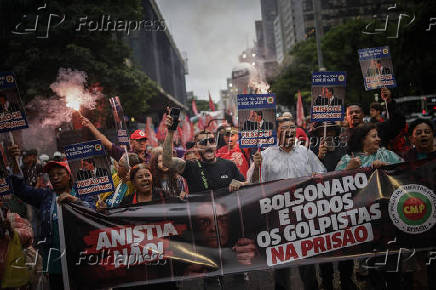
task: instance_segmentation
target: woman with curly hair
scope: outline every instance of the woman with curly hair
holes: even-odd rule
[[[343,156],[337,165],[335,170],[346,170],[364,167],[372,167],[377,168],[386,165],[403,162],[404,160],[399,156],[393,152],[386,149],[380,146],[381,140],[378,134],[376,125],[372,123],[369,123],[353,129],[349,143],[349,153]]]
[[[153,187],[162,189],[166,196],[173,197],[178,197],[183,198],[186,194],[186,188],[184,179],[174,170],[168,168],[163,165],[163,152],[162,147],[155,147],[152,152],[152,156],[150,160],[150,166],[151,172],[153,176]]]

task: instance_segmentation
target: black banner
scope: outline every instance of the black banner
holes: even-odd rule
[[[434,193],[436,178],[435,160],[425,160],[418,163],[404,163],[379,169],[362,168],[351,171],[333,172],[313,177],[283,180],[249,186],[233,193],[225,191],[209,191],[190,196],[188,201],[173,200],[166,203],[150,203],[108,210],[101,213],[75,205],[63,205],[62,212],[61,240],[66,251],[63,262],[67,265],[70,286],[74,289],[84,289],[146,284],[250,271],[271,268],[368,257],[382,255],[389,249],[406,248],[420,250],[436,247],[436,197]]]

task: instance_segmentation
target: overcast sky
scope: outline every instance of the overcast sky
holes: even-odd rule
[[[231,76],[232,69],[238,62],[238,56],[248,45],[252,47],[255,40],[255,20],[261,20],[260,0],[156,0],[158,5],[179,50],[187,53],[189,73],[186,77],[187,91],[192,91],[201,99],[207,99],[209,89],[215,102],[220,99],[219,91],[226,88],[226,78]]]

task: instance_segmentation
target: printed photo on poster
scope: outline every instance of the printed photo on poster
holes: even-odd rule
[[[215,213],[212,195],[204,195],[204,196],[197,198],[193,202],[189,202],[189,209],[193,232],[193,241],[195,249],[195,256],[199,258],[193,265],[186,267],[184,275],[190,277],[201,275],[218,275],[222,274],[221,269],[221,251],[220,244],[224,242],[227,238],[224,236],[220,237],[221,241],[218,241],[218,227],[227,227],[228,225],[222,208],[217,208],[217,218],[215,218]],[[209,257],[206,260],[202,257]]]
[[[311,113],[311,122],[340,121],[344,119],[344,105],[346,81],[346,72],[338,71],[340,72],[316,72],[312,74],[312,90]]]
[[[110,191],[114,191],[114,187],[110,171],[109,161],[103,146],[99,140],[95,140],[93,141],[86,142],[70,145],[65,147],[65,151],[67,158],[74,180],[74,188],[79,196],[82,196],[92,194],[97,194]]]
[[[393,66],[391,58],[390,51],[388,46],[372,48],[359,49],[358,51],[360,64],[362,73],[364,80],[365,91],[372,90],[382,88],[382,87],[393,88],[397,86],[396,81],[393,70]]]
[[[115,127],[117,131],[117,135],[119,144],[122,145],[128,146],[129,144],[129,139],[127,131],[127,127],[124,118],[124,114],[122,106],[118,96],[109,99],[111,106],[115,124]]]
[[[21,129],[28,128],[28,125],[24,108],[21,101],[18,90],[15,77],[12,72],[0,72],[0,133]]]
[[[238,105],[238,115],[239,137],[239,145],[242,148],[257,147],[268,147],[276,144],[277,140],[276,117],[276,110],[275,95],[271,94],[240,94],[237,99]]]
[[[253,233],[256,229],[265,225],[265,220],[263,216],[258,216],[250,214],[249,201],[250,197],[241,195],[237,192],[229,194],[224,194],[219,190],[214,192],[214,201],[217,223],[217,228],[220,239],[222,268],[223,274],[233,273],[237,272],[242,267],[248,270],[252,267],[255,269],[264,266],[263,259],[260,255],[261,251],[256,242],[257,237]],[[255,207],[258,208],[258,200],[256,199]]]

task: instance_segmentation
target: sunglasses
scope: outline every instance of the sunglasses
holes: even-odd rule
[[[207,139],[203,139],[196,142],[200,145],[204,145],[203,146],[207,145],[208,142],[210,145],[214,145],[216,143],[215,138],[205,138]]]

